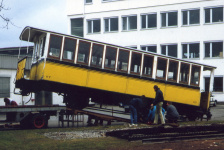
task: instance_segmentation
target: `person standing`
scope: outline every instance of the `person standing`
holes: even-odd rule
[[[156,93],[156,95],[154,100],[152,104],[151,103],[151,107],[156,106],[155,116],[153,124],[158,124],[158,115],[160,118],[162,126],[163,124],[164,126],[165,122],[162,112],[162,108],[164,100],[163,94],[161,90],[159,89],[157,85],[154,85],[154,89]]]
[[[140,97],[138,98],[133,98],[130,102],[129,108],[130,110],[130,114],[131,124],[128,126],[132,127],[133,126],[137,126],[137,123],[138,115],[137,115],[139,111],[140,111],[143,106],[143,104],[142,100],[145,96],[143,94],[143,97],[142,95],[140,99]]]
[[[179,114],[175,106],[171,104],[173,103],[172,102],[167,102],[167,115],[165,116],[168,121],[168,123],[177,123],[177,121],[179,118]]]

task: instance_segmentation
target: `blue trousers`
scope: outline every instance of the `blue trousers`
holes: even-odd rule
[[[135,107],[131,105],[129,106],[130,110],[130,114],[131,124],[137,124],[137,111]]]

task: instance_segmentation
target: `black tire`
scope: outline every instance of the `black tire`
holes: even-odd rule
[[[48,124],[48,120],[47,117],[42,114],[36,114],[32,116],[31,122],[31,126],[36,129],[39,129],[46,128]]]

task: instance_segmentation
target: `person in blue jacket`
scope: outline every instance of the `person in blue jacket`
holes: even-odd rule
[[[155,117],[156,107],[157,106],[153,106],[151,110],[150,108],[147,118],[147,124],[149,124],[149,125],[153,123]],[[165,111],[165,110],[166,109],[162,108],[162,113],[164,117]]]

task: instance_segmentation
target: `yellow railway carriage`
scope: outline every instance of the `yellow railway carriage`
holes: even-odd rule
[[[56,92],[64,95],[64,101],[69,107],[82,108],[86,106],[89,98],[96,102],[112,104],[117,104],[121,102],[129,101],[131,97],[145,95],[149,103],[154,99],[155,95],[153,88],[154,85],[158,85],[164,95],[165,101],[173,101],[177,106],[181,114],[185,114],[190,116],[200,110],[207,113],[209,109],[209,93],[200,91],[200,83],[203,80],[202,75],[202,71],[211,71],[210,86],[210,91],[212,91],[212,86],[215,67],[157,54],[101,42],[87,39],[80,37],[62,34],[31,27],[26,27],[21,34],[20,39],[34,43],[34,50],[30,73],[28,78],[25,78],[23,69],[26,63],[26,58],[19,60],[16,79],[16,88],[20,89],[22,95],[43,90],[46,91]],[[195,117],[198,115],[193,115]]]

